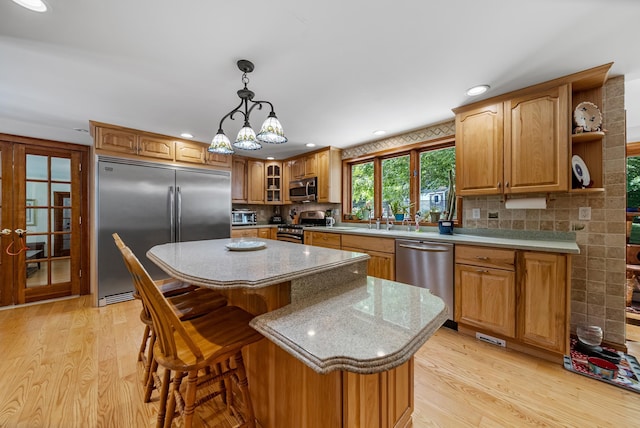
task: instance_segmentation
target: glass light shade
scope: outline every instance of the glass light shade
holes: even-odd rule
[[[21,6],[33,11],[38,12],[46,12],[47,10],[47,6],[43,1],[39,0],[13,0],[13,1]]]
[[[287,139],[284,135],[283,129],[280,123],[275,114],[271,113],[268,118],[264,122],[260,131],[256,137],[259,141],[267,143],[276,144],[286,143]]]
[[[256,140],[256,135],[252,128],[248,126],[244,126],[239,132],[237,136],[236,140],[233,144],[234,147],[244,150],[256,150],[261,149],[262,145]]]
[[[223,154],[233,154],[234,152],[229,139],[224,133],[218,132],[214,137],[208,149],[209,152]]]

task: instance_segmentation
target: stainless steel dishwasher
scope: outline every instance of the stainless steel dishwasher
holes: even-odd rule
[[[396,253],[396,281],[430,289],[431,293],[443,299],[448,308],[449,327],[453,323],[455,328],[454,317],[454,248],[453,244],[443,243],[421,240],[406,240],[396,239],[395,243]]]

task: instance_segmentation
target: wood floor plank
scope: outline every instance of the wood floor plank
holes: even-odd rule
[[[139,319],[140,306],[138,301],[124,302],[101,308],[91,307],[91,295],[78,298],[0,311],[0,348],[3,357],[0,361],[0,427],[154,427],[157,408],[157,397],[150,403],[143,403],[142,366],[137,360],[137,351],[143,327]],[[640,395],[569,372],[559,365],[481,342],[448,329],[440,329],[415,355],[415,396],[414,427],[519,427],[523,426],[572,427],[617,427],[640,426]],[[230,421],[215,414],[216,405],[197,410],[197,427],[232,427]]]

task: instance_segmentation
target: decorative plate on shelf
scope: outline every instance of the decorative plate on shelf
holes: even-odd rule
[[[575,154],[572,158],[572,165],[573,173],[578,182],[580,183],[583,188],[587,187],[591,184],[591,180],[589,171],[585,163],[582,158]]]
[[[599,131],[602,123],[602,116],[600,111],[596,105],[590,102],[582,102],[576,106],[574,113],[574,119],[577,126],[582,127],[584,132],[588,132]]]
[[[246,241],[240,240],[242,241],[234,241],[227,244],[225,246],[228,250],[233,251],[249,251],[258,250],[266,248],[266,243],[262,241]]]

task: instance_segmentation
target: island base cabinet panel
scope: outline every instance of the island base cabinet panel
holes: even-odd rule
[[[522,342],[568,355],[568,315],[570,311],[567,302],[567,272],[568,256],[547,253],[523,252],[519,255],[518,265],[519,279],[520,286],[518,336]]]
[[[457,264],[455,268],[456,278],[455,282],[456,304],[456,321],[468,325],[491,331],[509,337],[515,337],[516,329],[516,307],[515,284],[515,273],[511,271]]]
[[[413,379],[414,361],[412,357],[408,362],[394,369],[382,373],[363,375],[343,371],[344,413],[343,427],[356,428],[381,428],[386,427],[403,428],[412,426],[413,398]]]

